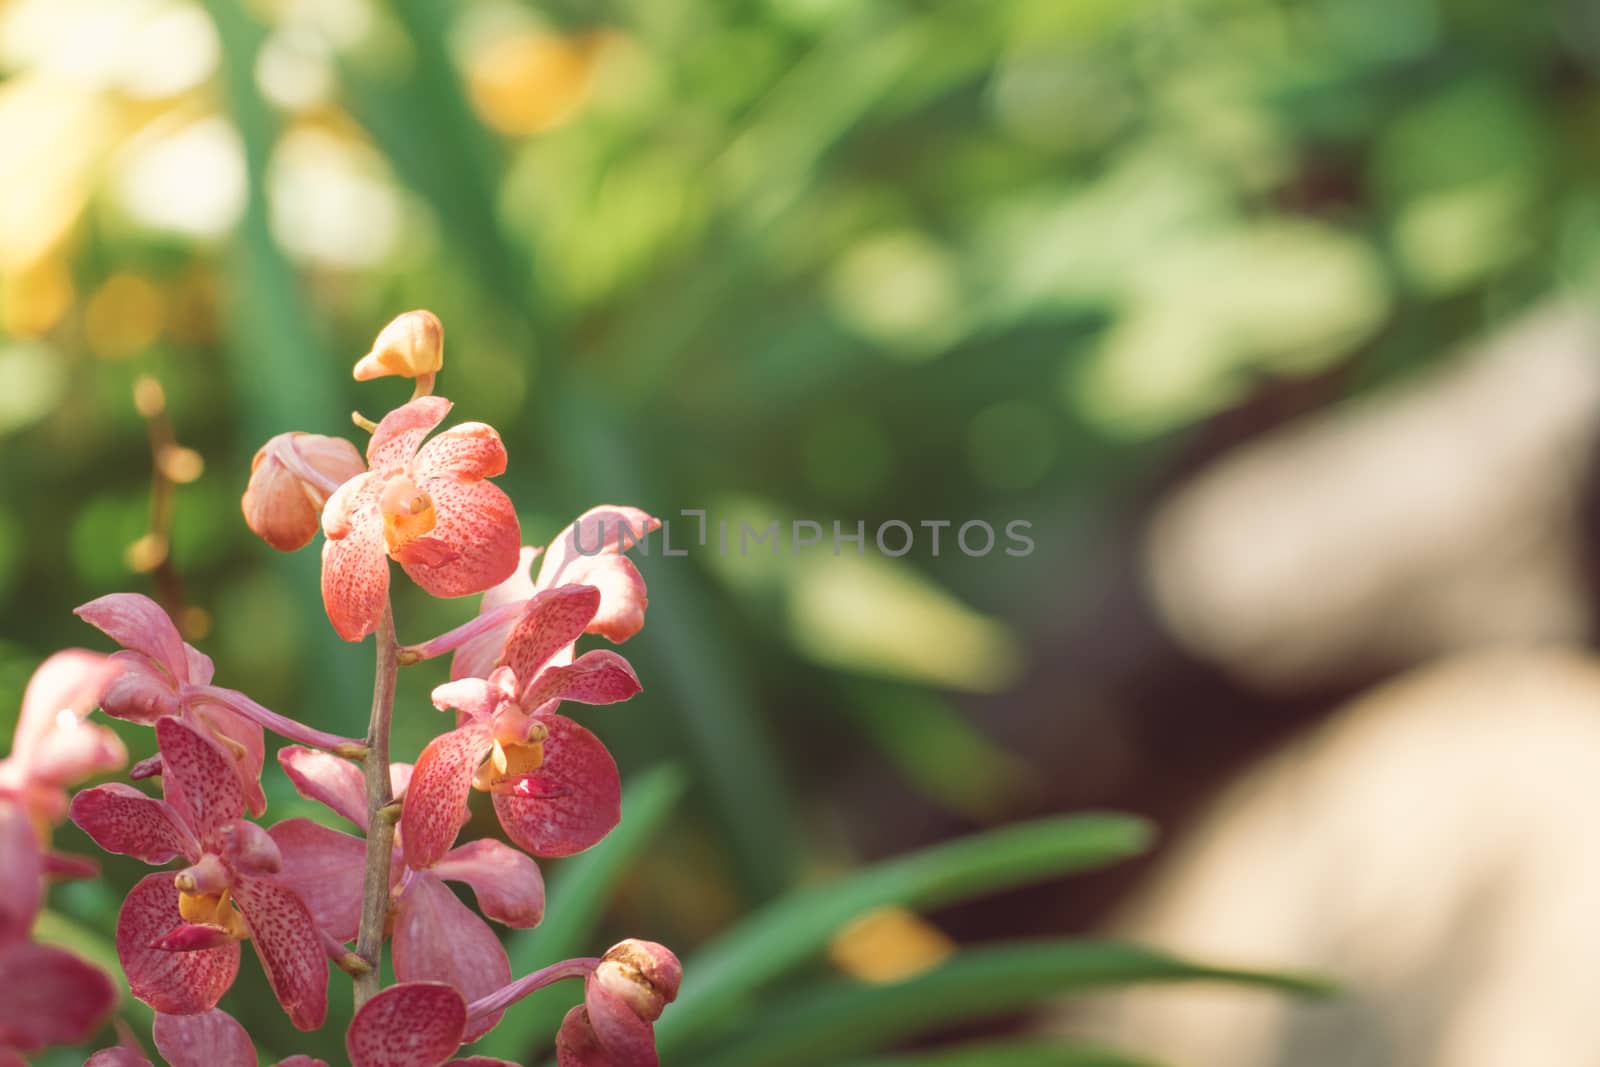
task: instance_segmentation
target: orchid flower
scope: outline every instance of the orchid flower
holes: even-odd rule
[[[244,1027],[225,1011],[215,1009],[192,1015],[156,1014],[152,1035],[157,1049],[172,1067],[256,1067],[258,1060],[254,1045]],[[97,1052],[86,1062],[85,1067],[153,1067],[152,1063],[129,1037],[126,1043]],[[277,1067],[328,1067],[325,1061],[304,1055],[294,1055],[278,1062]]]
[[[253,816],[265,810],[265,798],[259,782],[265,751],[263,727],[302,743],[331,748],[358,747],[360,742],[321,731],[269,710],[238,691],[211,685],[214,669],[210,659],[183,640],[171,618],[152,600],[140,594],[120,593],[104,596],[76,608],[75,613],[124,647],[109,658],[121,668],[102,698],[103,709],[111,716],[151,725],[163,717],[178,717],[220,744],[228,752]],[[137,778],[159,773],[154,764],[140,764],[132,775]]]
[[[160,866],[181,855],[191,865],[174,875],[150,874],[132,889],[119,914],[116,939],[119,958],[134,995],[164,1014],[187,1015],[210,1011],[237,976],[241,940],[251,939],[276,996],[297,1028],[316,1029],[325,1020],[328,970],[323,936],[301,896],[279,875],[282,856],[270,833],[243,819],[246,801],[234,761],[219,744],[176,717],[161,717],[154,724],[162,755],[164,800],[158,800],[129,785],[115,782],[79,793],[71,804],[71,819],[105,850]]]
[[[249,528],[273,548],[288,553],[309,544],[320,527],[320,517],[327,500],[343,483],[365,471],[366,465],[353,444],[343,438],[299,432],[278,433],[258,450],[252,462],[250,479],[241,500],[241,509]]]
[[[412,864],[432,867],[455,841],[472,788],[490,792],[498,818],[512,841],[536,856],[563,856],[584,850],[602,839],[620,819],[620,778],[611,754],[593,733],[553,711],[562,699],[597,705],[627,700],[641,688],[627,660],[608,650],[593,650],[568,663],[557,663],[594,618],[602,598],[599,588],[585,585],[566,585],[537,594],[506,640],[503,665],[486,679],[466,678],[437,687],[432,694],[436,707],[460,711],[461,725],[428,743],[418,760],[400,819]]]
[[[532,928],[543,919],[545,886],[537,866],[528,856],[493,839],[478,840],[452,849],[428,869],[408,866],[403,833],[397,834],[391,874],[391,904],[394,969],[400,981],[437,981],[449,984],[471,1001],[511,981],[510,964],[502,943],[485,921],[465,906],[444,883],[457,880],[472,887],[483,915],[514,928]],[[336,940],[347,941],[357,935],[364,870],[364,842],[359,838],[305,819],[290,819],[273,827],[271,833],[283,856],[283,877],[299,887],[318,924]],[[280,751],[279,759],[295,788],[366,830],[368,825],[361,772],[354,764],[326,753],[290,746]],[[411,768],[403,763],[392,766],[394,793],[404,794]],[[481,1016],[465,1040],[474,1040],[498,1021],[498,1013]]]
[[[630,940],[613,947],[602,958],[566,960],[511,983],[476,1001],[467,1002],[456,989],[444,983],[403,982],[378,993],[356,1013],[345,1038],[353,1067],[429,1067],[504,1064],[487,1056],[458,1061],[450,1058],[484,1016],[501,1014],[509,1005],[559,980],[581,977],[585,980],[584,1003],[569,1011],[556,1041],[559,1067],[658,1067],[653,1025],[665,1006],[677,997],[682,968],[672,951],[654,942]]]
[[[357,641],[376,630],[388,602],[389,558],[395,559],[416,583],[433,596],[452,597],[481,592],[507,578],[516,567],[520,534],[515,510],[505,493],[486,480],[505,471],[507,456],[497,431],[482,423],[461,423],[423,444],[423,440],[444,418],[453,405],[444,398],[424,395],[389,413],[376,427],[367,448],[368,471],[345,482],[328,501],[321,516],[324,532],[322,587],[325,609],[336,631],[346,640]]]
[[[450,672],[453,680],[469,677],[485,678],[502,663],[505,645],[523,611],[538,593],[566,584],[593,585],[601,591],[600,606],[585,630],[619,644],[641,630],[648,601],[645,584],[634,563],[623,554],[661,526],[659,520],[636,508],[604,505],[590,509],[559,533],[547,550],[525,545],[520,551],[518,567],[509,578],[484,593],[477,618],[420,646],[406,650],[407,659],[414,662],[455,650]],[[537,578],[531,573],[534,559],[541,560]]]

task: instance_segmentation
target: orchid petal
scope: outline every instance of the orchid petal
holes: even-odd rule
[[[295,1054],[280,1061],[275,1067],[330,1067],[325,1061],[303,1054]]]
[[[363,895],[365,843],[362,839],[321,825],[308,819],[295,818],[283,821],[272,827],[270,832],[284,859],[280,879],[286,884],[294,886],[320,928],[338,941],[346,942],[357,936]]]
[[[582,635],[598,609],[601,591],[591,586],[565,585],[557,588],[543,591],[535,596],[507,639],[501,662],[511,667],[520,683],[525,686],[536,679],[541,671],[558,655]]]
[[[653,1027],[630,1007],[626,1000],[591,978],[585,984],[584,1004],[589,1023],[602,1046],[614,1062],[632,1067],[657,1067],[659,1061],[655,1046]]]
[[[515,624],[516,616],[510,616],[461,642],[451,663],[451,678],[487,677],[498,660],[506,640]],[[542,550],[531,546],[522,546],[519,551],[518,565],[510,576],[486,592],[480,602],[479,619],[532,598],[537,591],[530,573],[533,561]]]
[[[262,725],[253,719],[239,704],[260,708],[237,691],[204,685],[194,684],[182,688],[180,699],[189,710],[194,724],[213,739],[221,742],[228,752],[250,813],[257,817],[265,811],[266,802],[260,779],[265,757],[265,740]]]
[[[579,657],[569,665],[548,667],[534,681],[520,700],[525,707],[533,709],[553,700],[569,700],[587,704],[607,704],[627,700],[642,689],[630,664],[619,654],[606,650],[593,650]]]
[[[153,947],[169,953],[179,953],[203,951],[223,947],[238,940],[228,931],[220,927],[205,923],[181,922],[155,942]]]
[[[105,851],[134,857],[152,865],[162,865],[180,855],[196,862],[200,855],[199,842],[171,805],[148,795],[126,783],[109,783],[78,793],[72,800],[70,814],[72,821]]]
[[[586,1009],[582,1004],[572,1007],[564,1017],[556,1038],[556,1048],[558,1067],[616,1067],[615,1063],[602,1045],[590,1022]]]
[[[156,735],[164,760],[163,786],[168,802],[205,848],[211,847],[220,828],[245,814],[246,804],[235,761],[217,744],[178,718],[162,718],[155,724]]]
[[[211,949],[185,952],[167,952],[152,946],[183,920],[178,907],[179,895],[170,872],[158,872],[143,879],[132,888],[119,913],[116,935],[117,953],[132,993],[158,1011],[173,1014],[194,1014],[212,1009],[234,981],[238,970],[240,950],[237,942]]]
[[[633,560],[621,555],[610,554],[594,557],[582,557],[571,562],[562,575],[564,582],[591,585],[602,591],[600,608],[588,628],[588,632],[602,635],[614,643],[623,643],[642,629],[648,601],[646,585]]]
[[[647,535],[660,527],[660,521],[642,510],[627,506],[602,505],[587,510],[556,536],[546,550],[535,585],[542,590],[572,581],[565,573],[574,560],[624,552],[641,542]]]
[[[228,869],[254,876],[268,876],[278,874],[282,869],[284,860],[280,849],[268,830],[257,824],[240,818],[220,829],[219,833],[222,844],[222,856]]]
[[[464,819],[473,776],[492,748],[492,737],[486,726],[473,723],[437,737],[426,746],[418,760],[403,804],[401,826],[409,864],[417,869],[426,868],[439,860],[453,844]]]
[[[436,396],[427,396],[414,399],[389,413],[379,422],[367,446],[367,463],[373,471],[380,472],[405,464],[412,459],[424,438],[446,417],[453,405],[448,399]]]
[[[0,946],[27,938],[41,905],[43,894],[43,859],[36,834],[25,807],[16,802],[0,799],[0,856],[5,858],[0,865]]]
[[[515,508],[502,489],[486,481],[463,481],[450,477],[423,478],[418,487],[432,499],[436,520],[429,537],[454,551],[454,556],[436,564],[428,561],[400,559],[403,569],[418,585],[435,597],[455,597],[482,592],[502,581],[515,570],[520,542],[520,530]]]
[[[496,788],[492,798],[499,820],[513,842],[534,855],[556,857],[583,851],[601,840],[621,819],[620,777],[610,753],[595,735],[562,715],[539,716],[549,733],[544,742],[545,761],[538,771],[506,791]]]
[[[279,1002],[296,1027],[303,1030],[319,1029],[326,1017],[328,976],[327,956],[319,930],[308,907],[294,891],[272,880],[240,876],[234,880],[233,896],[250,929],[252,942]]]
[[[74,613],[110,637],[126,649],[143,654],[168,672],[174,682],[190,681],[182,637],[169,616],[156,602],[141,594],[127,593],[114,593],[96,599],[78,607]]]
[[[156,1014],[151,1034],[158,1051],[174,1067],[255,1067],[258,1061],[253,1044],[244,1027],[229,1014],[218,1008],[203,1013],[188,1015]]]
[[[400,895],[395,913],[392,951],[396,978],[401,981],[438,981],[452,985],[468,1003],[491,992],[511,981],[511,968],[503,945],[485,922],[462,903],[440,879],[425,871],[413,875]],[[465,1043],[477,1039],[499,1022],[501,1011],[468,1020],[462,1039]]]
[[[516,1063],[490,1056],[472,1056],[464,1058],[453,1059],[447,1062],[443,1067],[520,1067]]]
[[[175,683],[163,669],[143,653],[124,650],[112,654],[110,658],[118,667],[118,674],[111,680],[101,698],[102,709],[111,717],[150,725],[160,717],[176,715],[181,711]]]
[[[74,734],[88,713],[97,706],[106,687],[117,672],[117,667],[107,655],[80,649],[68,649],[51,655],[39,665],[27,683],[14,735],[11,758],[29,764],[31,774],[61,785],[110,767],[90,767],[81,775],[45,774],[40,763],[58,762],[42,751],[56,734]]]
[[[53,1045],[78,1043],[91,1036],[116,1003],[116,988],[104,972],[59,948],[23,941],[0,951],[0,989],[6,992],[0,999],[0,1031],[8,1044],[29,1051]]]
[[[431,699],[438,710],[453,709],[464,713],[472,719],[486,719],[493,714],[501,702],[514,696],[514,679],[507,673],[488,678],[467,678],[441,684],[432,690]]]
[[[329,532],[322,549],[321,585],[325,610],[338,635],[348,641],[358,641],[375,631],[388,602],[389,570],[381,518],[376,509],[375,490],[371,504],[355,516],[342,537]],[[329,500],[329,509],[335,504],[337,497]]]
[[[152,1062],[138,1050],[121,1045],[95,1051],[85,1062],[84,1067],[153,1067]],[[7,1061],[0,1055],[0,1067],[8,1067]]]
[[[82,880],[96,877],[99,872],[99,865],[93,859],[74,854],[51,851],[44,855],[44,875],[49,878],[63,880]]]
[[[542,876],[536,863],[525,854],[497,840],[485,838],[451,849],[431,870],[440,878],[467,883],[473,889],[479,908],[486,917],[515,928],[533,928],[542,920],[545,904],[545,891]]]
[[[394,985],[373,996],[356,1013],[345,1038],[352,1067],[435,1067],[448,1059],[461,1043],[467,1020],[467,1004],[453,987],[445,983],[415,982]]]
[[[499,433],[492,427],[480,422],[469,422],[456,425],[436,435],[418,450],[411,468],[419,478],[450,477],[465,481],[486,479],[504,473],[507,465],[507,454]]]
[[[367,818],[363,773],[355,763],[328,753],[298,746],[286,746],[278,751],[278,759],[296,791],[303,797],[320,803],[365,830]]]

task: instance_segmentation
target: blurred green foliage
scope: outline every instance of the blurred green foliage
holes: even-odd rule
[[[130,394],[138,375],[161,381],[179,440],[205,457],[205,474],[178,489],[170,562],[222,682],[333,731],[360,732],[370,671],[368,650],[340,645],[320,613],[315,550],[280,559],[248,535],[235,510],[255,447],[279,430],[350,431],[344,412],[378,413],[406,396],[392,381],[356,389],[348,369],[393,312],[430,306],[448,328],[443,394],[505,434],[526,540],[540,544],[585,506],[608,501],[737,521],[1031,520],[1037,551],[1023,559],[917,548],[902,560],[834,552],[640,559],[653,599],[647,629],[629,648],[647,691],[602,726],[629,777],[666,760],[686,768],[689,794],[620,879],[597,942],[623,930],[690,947],[796,883],[856,862],[832,825],[874,817],[838,807],[834,786],[865,768],[975,822],[1003,819],[1042,768],[993,747],[956,697],[1012,687],[1090,579],[1074,549],[1186,429],[1266,384],[1347,366],[1356,384],[1376,389],[1542,297],[1590,288],[1600,245],[1600,18],[1581,0],[1515,6],[1472,0],[1185,0],[1181,2],[678,0],[270,3],[9,0],[0,14],[0,227],[0,727],[37,660],[61,645],[103,646],[69,609],[112,589],[151,590],[125,553],[146,529],[151,460]],[[58,890],[60,923],[103,936],[135,866],[112,859],[104,884]],[[440,725],[426,698],[437,671],[404,675],[394,748],[410,756]],[[473,610],[399,589],[401,637],[420,640]],[[152,49],[144,23],[166,26],[170,70],[199,64],[194,78],[164,92],[118,50]],[[294,1042],[247,976],[229,1003],[255,1032]],[[270,801],[281,816],[311,812],[274,776]],[[199,215],[234,182],[239,201],[209,224]],[[162,170],[149,160],[180,141],[188,152]],[[148,732],[125,730],[136,759],[151,750]]]

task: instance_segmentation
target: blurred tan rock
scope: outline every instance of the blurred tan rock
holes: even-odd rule
[[[1591,630],[1580,582],[1576,507],[1600,431],[1600,322],[1573,307],[1546,309],[1509,329],[1477,353],[1409,384],[1302,421],[1231,453],[1178,492],[1154,517],[1146,546],[1145,573],[1158,608],[1184,646],[1267,691],[1286,691],[1368,671],[1407,666],[1447,652],[1499,643],[1583,639]]]
[[[1342,981],[1345,994],[1331,1003],[1304,1005],[1267,994],[1214,987],[1138,991],[1065,1008],[1059,1026],[1186,1067],[1524,1067],[1600,1063],[1600,831],[1600,662],[1584,654],[1550,651],[1475,655],[1421,670],[1375,691],[1232,785],[1201,818],[1114,924],[1114,933],[1213,960],[1314,971]]]

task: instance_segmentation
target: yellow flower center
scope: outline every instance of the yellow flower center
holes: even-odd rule
[[[379,503],[384,522],[384,534],[388,551],[392,553],[431,531],[436,526],[436,514],[430,497],[419,489],[411,478],[402,473],[387,479],[381,494]]]
[[[242,916],[232,905],[229,890],[224,889],[218,894],[201,894],[180,890],[179,897],[179,912],[186,921],[220,928],[236,940],[246,940],[249,936],[248,928]]]
[[[496,740],[490,755],[474,776],[473,788],[487,792],[494,791],[496,787],[536,772],[544,762],[543,740],[549,735],[543,724],[534,724],[527,741],[518,743]]]

